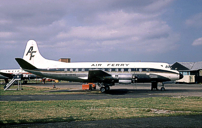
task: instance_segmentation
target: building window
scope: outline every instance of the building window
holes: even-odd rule
[[[202,76],[202,70],[199,70],[199,76]]]
[[[190,72],[189,72],[185,71],[187,72],[182,72],[183,75],[190,75]]]

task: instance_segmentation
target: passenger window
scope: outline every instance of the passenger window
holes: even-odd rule
[[[121,72],[124,72],[124,69],[122,67]]]
[[[150,69],[146,69],[147,72],[150,72]]]
[[[139,72],[142,72],[142,69],[140,67]]]

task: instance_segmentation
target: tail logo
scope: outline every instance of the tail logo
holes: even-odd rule
[[[30,59],[31,61],[32,57],[36,56],[32,54],[36,53],[36,51],[33,51],[33,46],[31,46],[28,51],[26,55],[27,56],[30,52]]]

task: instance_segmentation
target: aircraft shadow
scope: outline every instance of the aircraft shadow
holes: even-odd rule
[[[160,94],[169,94],[186,93],[195,93],[197,92],[202,93],[202,90],[193,89],[195,90],[189,89],[191,90],[187,89],[167,89],[164,91],[159,90],[155,90],[151,91],[150,89],[112,89],[109,91],[105,93],[100,93],[98,89],[96,90],[91,90],[93,91],[87,90],[52,90],[48,92],[75,92],[79,93],[79,92],[83,93],[84,92],[88,94],[104,95],[108,94],[106,95],[144,95],[153,94],[151,95]]]

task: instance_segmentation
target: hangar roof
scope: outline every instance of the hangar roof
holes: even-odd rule
[[[196,70],[202,69],[202,61],[198,62],[177,62],[172,65],[173,68],[177,68],[179,70],[193,70],[191,71]]]

